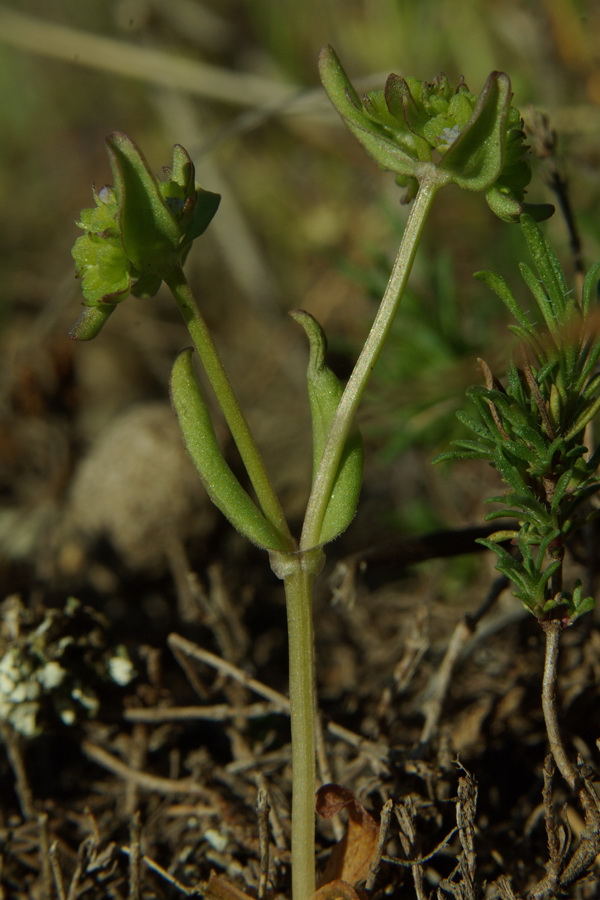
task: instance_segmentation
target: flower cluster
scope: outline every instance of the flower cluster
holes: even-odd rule
[[[218,208],[220,196],[196,186],[194,166],[187,152],[179,144],[174,147],[171,167],[165,169],[166,178],[160,181],[151,172],[141,152],[125,134],[115,133],[106,138],[115,184],[94,192],[95,206],[83,210],[77,224],[85,232],[75,243],[72,253],[81,280],[86,309],[70,333],[73,338],[84,339],[94,337],[117,305],[131,294],[140,297],[152,297],[158,290],[161,283],[183,264],[194,239],[204,232]]]
[[[491,73],[479,97],[470,92],[463,80],[454,89],[442,73],[431,82],[423,82],[413,77],[405,78],[393,73],[388,78],[383,91],[371,92],[360,98],[352,86],[332,48],[326,47],[322,52],[320,62],[322,80],[331,100],[349,128],[379,165],[396,173],[397,182],[406,189],[406,199],[411,200],[422,180],[432,180],[440,186],[452,182],[465,189],[484,192],[490,208],[504,221],[517,221],[524,210],[538,220],[548,217],[553,211],[550,205],[526,205],[523,200],[531,175],[521,117],[518,110],[511,106],[511,88],[508,76],[499,72]]]

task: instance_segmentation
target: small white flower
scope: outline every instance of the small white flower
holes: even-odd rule
[[[457,124],[452,128],[446,128],[441,132],[440,139],[447,147],[451,146],[461,133],[461,129]]]

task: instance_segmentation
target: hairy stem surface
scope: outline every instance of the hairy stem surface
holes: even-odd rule
[[[304,570],[299,556],[298,564],[284,580],[288,623],[289,657],[289,685],[291,713],[292,779],[292,829],[291,842],[292,864],[292,900],[309,900],[315,892],[315,805],[316,771],[315,726],[316,703],[315,694],[313,620],[312,599],[314,575]]]

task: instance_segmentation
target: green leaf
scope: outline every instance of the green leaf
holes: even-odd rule
[[[555,515],[559,509],[572,480],[572,472],[568,470],[562,474],[556,483],[552,497],[551,506],[551,512]]]
[[[459,460],[475,459],[488,460],[490,455],[485,448],[479,449],[470,449],[466,446],[467,442],[454,441],[453,444],[454,449],[446,451],[436,455],[431,461],[433,465],[445,462]],[[479,447],[479,445],[474,445],[475,448]]]
[[[319,62],[319,70],[322,83],[333,105],[344,120],[347,126],[381,167],[405,176],[413,176],[416,171],[416,160],[402,148],[389,130],[369,117],[345,72],[338,57],[332,47],[326,46],[320,51]]]
[[[513,529],[503,529],[505,530],[500,530],[489,535],[488,534],[487,541],[491,544],[495,544],[503,542],[510,540],[514,540],[518,535],[519,532]]]
[[[287,551],[274,530],[235,476],[224,458],[216,437],[207,405],[193,370],[191,349],[186,349],[178,356],[174,364],[171,377],[171,398],[180,426],[186,447],[212,501],[236,528],[241,533],[253,543],[265,549]]]
[[[567,607],[570,617],[572,623],[582,615],[595,609],[596,604],[594,596],[582,597],[583,591],[581,582],[578,581],[574,588],[572,596],[567,603]]]
[[[507,116],[511,97],[511,81],[505,73],[492,72],[478,98],[471,117],[440,162],[440,169],[449,174],[454,182],[461,187],[471,190],[480,191],[489,189],[498,178],[503,168]]]
[[[518,468],[508,459],[502,444],[500,444],[497,452],[494,458],[494,463],[502,477],[513,490],[518,493],[524,493],[527,489],[527,484],[525,479]]]
[[[588,315],[594,308],[597,304],[598,282],[600,275],[600,261],[597,261],[590,269],[586,275],[584,282],[582,293],[582,308],[584,315]]]
[[[69,337],[74,340],[83,341],[91,340],[98,335],[105,323],[116,307],[113,305],[103,305],[105,306],[85,307],[76,321],[69,331]]]
[[[201,188],[197,188],[195,194],[195,200],[193,210],[193,215],[185,232],[184,239],[184,244],[190,243],[204,233],[217,211],[220,204],[221,195]]]
[[[520,508],[512,508],[509,506],[505,505],[502,508],[485,515],[485,521],[493,521],[497,519],[515,518],[521,522],[524,521],[523,513]],[[489,503],[493,502],[497,503],[501,503],[505,502],[505,498],[501,497],[492,497],[486,498],[485,502]]]
[[[495,185],[486,193],[486,200],[491,211],[503,221],[510,224],[520,222],[522,214],[527,214],[536,221],[543,221],[552,216],[555,210],[552,204],[531,204],[525,203],[518,199],[508,188]]]
[[[460,410],[455,413],[460,422],[476,434],[480,436],[482,439],[490,444],[490,449],[493,444],[490,437],[487,427],[477,420]]]
[[[309,340],[309,362],[307,372],[307,382],[312,421],[313,445],[313,481],[319,468],[325,446],[343,391],[341,383],[325,362],[327,343],[323,330],[314,317],[302,310],[294,310],[289,313],[303,328]],[[364,459],[363,446],[359,431],[355,428],[346,442],[325,515],[319,538],[320,545],[331,541],[346,529],[355,515],[362,483]]]
[[[560,262],[558,258],[543,235],[542,231],[533,219],[529,215],[524,215],[521,220],[522,227],[528,246],[529,251],[534,260],[539,278],[542,279],[552,303],[556,315],[563,318],[569,293]]]
[[[535,298],[539,309],[543,317],[547,327],[551,335],[556,338],[559,333],[561,322],[558,312],[554,306],[545,286],[545,282],[540,282],[538,277],[526,263],[520,263],[519,268],[524,281]]]
[[[160,190],[157,178],[152,174],[143,155],[137,146],[124,133],[114,132],[106,140],[111,166],[115,180],[115,190],[118,200],[121,241],[127,256],[141,274],[150,273],[164,280],[178,263],[177,251],[180,237],[180,231],[174,216]]]
[[[564,437],[565,441],[570,441],[583,431],[586,426],[596,415],[600,410],[600,396],[593,403],[589,404],[585,410],[577,418]]]
[[[485,270],[474,273],[475,278],[488,286],[505,304],[513,316],[526,332],[530,332],[534,331],[534,326],[528,319],[521,309],[505,279],[501,276],[493,272]]]

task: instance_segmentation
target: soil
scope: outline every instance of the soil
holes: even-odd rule
[[[213,871],[254,897],[290,897],[290,764],[285,615],[282,590],[262,554],[247,545],[216,515],[190,477],[164,397],[162,356],[153,371],[139,350],[120,362],[143,388],[117,392],[110,387],[120,338],[116,330],[103,351],[95,350],[95,376],[109,384],[90,424],[93,386],[80,349],[51,333],[16,356],[6,391],[0,445],[2,512],[0,570],[4,596],[0,680],[3,745],[0,749],[0,897],[10,900],[174,898],[199,895]],[[553,811],[556,836],[576,849],[585,825],[580,803],[558,775],[548,776],[544,808],[544,768],[548,745],[540,701],[544,634],[496,579],[490,554],[478,551],[471,528],[484,528],[479,483],[494,474],[468,475],[458,468],[440,504],[461,510],[441,533],[390,537],[390,508],[396,501],[396,485],[428,481],[428,461],[412,456],[389,471],[377,463],[367,473],[364,505],[347,535],[334,545],[314,603],[321,730],[319,780],[349,789],[378,823],[382,813],[390,818],[382,857],[365,896],[382,897],[523,897],[544,879],[549,855],[547,825]],[[600,628],[592,613],[563,634],[559,689],[560,721],[569,755],[585,764],[590,780],[599,754]],[[345,829],[344,814],[318,823],[318,862],[321,870]],[[561,894],[580,899],[600,896],[594,863]],[[293,468],[286,481],[290,507],[295,510],[303,475]],[[161,348],[170,357],[170,337]]]

